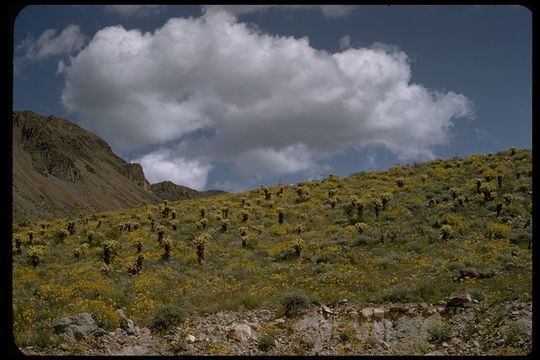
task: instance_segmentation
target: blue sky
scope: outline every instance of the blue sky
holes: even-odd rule
[[[235,191],[283,181],[289,183],[323,177],[331,173],[341,176],[363,171],[387,168],[395,164],[499,151],[512,146],[532,148],[532,14],[521,6],[351,6],[267,7],[242,5],[221,7],[182,6],[130,7],[45,5],[26,7],[15,20],[13,109],[61,116],[103,137],[118,155],[127,160],[140,162],[151,182],[168,180],[198,189],[220,188]]]

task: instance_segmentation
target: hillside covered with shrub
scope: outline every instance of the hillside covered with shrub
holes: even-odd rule
[[[343,298],[354,304],[404,303],[417,302],[434,303],[464,287],[484,306],[514,300],[529,302],[532,296],[532,155],[530,150],[512,148],[502,152],[392,167],[387,171],[358,173],[345,178],[330,176],[322,180],[260,188],[245,192],[143,206],[127,210],[102,212],[87,216],[21,222],[13,225],[13,302],[14,336],[18,346],[52,346],[50,339],[55,322],[61,317],[83,312],[92,312],[100,327],[110,331],[119,326],[120,319],[115,310],[121,307],[136,324],[158,330],[163,326],[164,315],[179,322],[191,315],[243,309],[281,309],[286,314],[290,297],[317,304],[336,304]]]

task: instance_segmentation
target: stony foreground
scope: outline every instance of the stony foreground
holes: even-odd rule
[[[27,355],[69,355],[300,355],[366,355],[370,354],[391,355],[467,355],[526,354],[532,351],[532,303],[510,302],[490,306],[475,302],[471,302],[454,306],[444,301],[434,304],[385,304],[369,307],[359,307],[344,300],[332,308],[322,305],[303,309],[293,316],[281,317],[274,310],[249,310],[237,312],[220,312],[215,314],[192,317],[164,333],[155,333],[146,328],[139,328],[126,319],[124,328],[109,333],[90,325],[90,335],[73,337],[73,329],[79,329],[75,325],[68,331],[70,336],[56,348],[41,349],[33,348],[21,349]],[[68,322],[64,317],[63,322],[65,327]]]

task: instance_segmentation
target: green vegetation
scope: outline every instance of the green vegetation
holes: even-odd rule
[[[14,333],[17,344],[37,345],[38,339],[49,338],[55,322],[62,317],[90,310],[106,328],[114,328],[119,320],[115,311],[119,307],[138,325],[166,329],[168,319],[181,319],[188,315],[246,308],[275,308],[292,315],[310,303],[332,304],[343,298],[359,304],[393,301],[433,303],[465,286],[481,301],[488,304],[512,299],[530,301],[532,292],[531,226],[532,192],[532,156],[529,150],[513,149],[495,154],[469,156],[393,167],[387,171],[358,173],[343,179],[334,176],[293,186],[280,184],[244,192],[139,207],[42,221],[13,224],[13,303]],[[493,277],[459,279],[460,270],[472,267],[483,273],[495,273]],[[270,349],[273,343],[271,330],[260,342],[260,348]],[[446,339],[448,330],[433,329],[432,341]],[[497,204],[503,204],[497,217]],[[347,337],[347,330],[338,336]]]

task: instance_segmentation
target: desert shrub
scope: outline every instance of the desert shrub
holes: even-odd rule
[[[206,212],[206,208],[204,207],[200,207],[199,210],[199,214],[201,219],[204,218],[205,218]]]
[[[490,183],[482,183],[480,187],[480,192],[482,195],[485,202],[487,202],[491,201],[495,199],[497,194],[496,193],[493,187]]]
[[[186,317],[185,311],[176,305],[172,304],[166,304],[166,305],[159,307],[154,311],[151,322],[150,327],[151,329],[162,332],[167,330],[173,327],[178,325],[184,321]]]
[[[222,220],[221,229],[221,231],[226,232],[228,229],[229,223],[230,223],[228,219],[227,220],[226,218]]]
[[[488,224],[488,238],[491,239],[502,239],[508,237],[512,231],[511,227],[505,224],[495,223],[492,223]]]
[[[293,248],[297,257],[300,257],[301,255],[302,250],[304,249],[304,245],[305,243],[303,239],[299,237],[296,237],[293,241]]]
[[[279,262],[292,260],[297,258],[296,252],[294,250],[288,249],[282,249],[274,255],[273,260]]]
[[[343,323],[345,324],[340,324],[340,325],[337,330],[338,339],[342,342],[347,342],[354,338],[356,331],[353,326],[349,323]]]
[[[332,264],[334,263],[338,263],[340,259],[339,257],[336,253],[332,252],[328,253],[324,253],[318,256],[317,255],[316,261],[315,259],[316,264],[324,263],[328,263]]]
[[[444,240],[446,240],[452,235],[453,231],[452,227],[450,225],[444,224],[446,225],[442,225],[440,229],[441,238]]]
[[[73,250],[73,254],[77,261],[81,261],[79,260],[85,255],[88,248],[88,244],[86,243],[84,243],[80,245]]]
[[[261,351],[265,352],[269,350],[274,347],[277,339],[278,330],[274,325],[269,324],[264,327],[260,330],[261,335],[258,341],[257,346]]]
[[[41,245],[31,245],[28,250],[28,255],[33,266],[36,266],[43,262],[44,254],[45,256],[46,247]]]
[[[376,217],[378,218],[380,209],[381,209],[382,205],[380,199],[376,198],[372,198],[371,202],[373,206]]]
[[[113,240],[107,240],[103,242],[103,259],[105,264],[108,265],[110,264],[111,256],[112,254],[116,253],[119,247],[119,243]]]
[[[299,235],[306,230],[306,228],[304,224],[297,224],[294,229],[294,232],[298,234]]]
[[[200,265],[205,259],[206,253],[206,249],[210,240],[212,240],[212,236],[208,233],[205,232],[198,236],[194,238],[194,243],[196,247],[197,259]]]
[[[469,294],[470,294],[472,299],[476,299],[474,300],[480,301],[484,300],[485,296],[485,294],[481,289],[473,288],[474,289],[470,289]]]
[[[509,241],[513,244],[518,245],[527,245],[532,239],[532,233],[527,230],[523,231],[523,230],[513,234],[509,237]]]
[[[196,225],[197,229],[202,230],[206,229],[206,227],[208,223],[208,219],[206,218],[202,218],[196,222]]]
[[[165,235],[166,230],[165,227],[160,225],[160,226],[157,227],[158,240],[158,244],[159,243],[161,244]]]
[[[264,301],[264,298],[259,295],[255,294],[252,294],[248,292],[246,292],[238,295],[235,300],[235,303],[239,305],[244,309],[249,309],[247,310],[259,308],[260,304]]]
[[[393,302],[408,302],[414,300],[413,295],[411,290],[409,287],[402,285],[397,285],[393,287],[388,289],[384,289],[383,296],[384,301]]]
[[[437,322],[430,326],[427,330],[430,342],[441,343],[449,340],[452,336],[452,328],[449,324],[441,322]]]
[[[503,194],[503,198],[505,202],[505,203],[507,206],[510,205],[513,199],[514,198],[512,194],[508,193],[504,193],[506,194]]]
[[[368,224],[361,222],[354,224],[354,227],[356,231],[358,234],[362,234],[368,230],[370,228]]]
[[[443,226],[444,225],[449,225],[453,228],[455,229],[459,229],[463,227],[463,221],[461,218],[454,214],[444,214],[439,216],[439,217],[435,223],[435,227],[439,228]]]
[[[506,346],[518,348],[524,342],[530,342],[531,338],[531,335],[524,326],[517,322],[511,322],[506,331],[504,342]]]
[[[497,177],[497,172],[494,170],[490,168],[484,168],[482,172],[483,175],[485,180],[486,181],[488,182]]]
[[[301,291],[297,290],[292,292],[287,293],[282,297],[280,302],[282,307],[281,311],[284,315],[288,316],[292,316],[298,314],[302,309],[306,308],[311,304],[311,300],[309,296],[305,293]]]
[[[382,209],[383,211],[386,210],[387,207],[391,199],[392,195],[391,193],[387,192],[386,192],[381,195],[381,199]]]
[[[281,224],[283,223],[284,219],[284,209],[280,207],[277,208],[278,214],[278,223]]]
[[[249,219],[249,213],[248,211],[243,209],[240,214],[241,221],[243,222],[247,222]]]
[[[164,248],[164,252],[162,255],[162,259],[166,261],[170,259],[171,249],[172,245],[172,241],[170,239],[166,238],[167,239],[164,239],[162,243]]]
[[[61,229],[56,233],[56,240],[60,243],[62,243],[70,234],[69,230]]]
[[[359,236],[354,238],[354,240],[352,244],[354,246],[366,246],[370,244],[372,239],[368,235],[364,234],[362,234]]]

